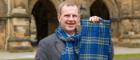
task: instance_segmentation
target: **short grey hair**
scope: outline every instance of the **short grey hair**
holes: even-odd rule
[[[64,6],[76,6],[78,9],[78,13],[80,13],[79,9],[79,5],[74,1],[65,1],[61,3],[60,4],[57,9],[57,15],[61,15],[61,11]]]

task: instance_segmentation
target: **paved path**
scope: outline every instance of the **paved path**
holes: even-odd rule
[[[121,47],[114,47],[114,53],[117,54],[131,54],[136,53],[140,53],[140,48],[133,48]]]
[[[14,53],[4,51],[0,51],[0,60],[7,60],[14,59],[27,58],[34,58],[35,54],[35,51],[31,52],[24,52],[20,53],[22,52]],[[136,53],[140,53],[140,48],[133,48],[119,47],[114,47],[114,53],[117,54],[129,54]],[[140,58],[130,58],[128,59],[113,59],[116,60],[140,60]]]
[[[115,47],[114,50],[115,55],[120,54],[133,54],[137,53],[140,54],[140,48],[132,48],[120,47]],[[140,60],[140,57],[129,57],[127,58],[115,58],[112,60]]]
[[[0,54],[0,60],[5,60],[16,59],[29,58],[34,58],[35,52],[21,52],[15,53],[11,52],[1,51]]]

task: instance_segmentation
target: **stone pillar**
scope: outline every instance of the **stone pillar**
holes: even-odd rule
[[[32,51],[31,41],[30,38],[31,40],[30,35],[31,35],[30,28],[30,19],[31,19],[29,11],[29,0],[10,0],[8,4],[11,4],[7,6],[9,7],[9,13],[8,17],[11,17],[9,18],[8,19],[9,23],[8,21],[9,26],[8,28],[10,29],[10,33],[8,37],[9,37],[7,40],[7,49],[10,51],[15,51],[13,52],[22,51]]]

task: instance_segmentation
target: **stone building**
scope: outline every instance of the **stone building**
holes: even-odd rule
[[[0,9],[0,49],[7,48],[8,48],[7,46],[11,45],[15,46],[14,43],[9,44],[9,41],[14,39],[15,40],[32,40],[39,42],[39,40],[52,33],[58,25],[57,22],[57,16],[56,9],[59,4],[64,0],[22,0],[0,0],[0,7],[3,7],[1,8]],[[130,44],[130,46],[135,46],[136,48],[139,44],[140,46],[140,4],[140,0],[70,0],[72,1],[76,1],[79,5],[79,7],[81,11],[81,18],[85,18],[87,17],[96,15],[102,17],[103,19],[110,20],[112,21],[111,25],[112,39],[115,45],[122,45],[124,46]],[[24,42],[25,43],[20,43],[21,46],[26,46],[27,42],[26,43]]]

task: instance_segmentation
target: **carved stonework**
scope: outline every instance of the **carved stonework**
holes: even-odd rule
[[[120,26],[120,30],[121,34],[120,37],[123,38],[140,38],[140,27],[139,29],[140,25],[140,23],[139,25],[140,21],[138,20],[134,20],[124,19],[126,20],[122,20]]]
[[[5,35],[6,31],[5,33],[6,25],[5,23],[7,22],[5,20],[1,20],[0,18],[0,49],[3,49],[4,47],[5,41],[5,37],[6,33]]]
[[[13,34],[14,36],[12,37],[19,38],[28,38],[29,36],[29,19],[23,18],[14,18],[12,19],[13,23]]]
[[[11,13],[12,16],[17,16],[22,15],[20,16],[25,16],[29,15],[29,6],[28,2],[29,4],[28,0],[11,0],[11,10],[12,8]]]
[[[5,17],[7,14],[7,6],[4,0],[0,0],[0,17]]]
[[[134,5],[133,6],[134,12],[134,16],[140,16],[140,3],[139,5],[140,1],[140,0],[133,0],[134,2],[133,3]]]
[[[128,17],[132,16],[132,12],[131,14],[132,8],[132,4],[131,0],[129,1],[121,0],[126,2],[121,2],[120,5],[120,11],[121,9],[120,13],[121,17]]]
[[[121,23],[120,26],[120,30],[121,34],[120,37],[122,37],[132,35],[131,31],[132,25],[131,21],[128,19],[124,19],[126,20],[123,20],[119,23]]]

